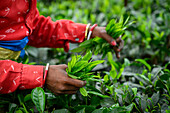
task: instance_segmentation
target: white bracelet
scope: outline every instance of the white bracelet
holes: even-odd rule
[[[88,41],[90,39],[92,32],[93,31],[89,31],[87,39]]]

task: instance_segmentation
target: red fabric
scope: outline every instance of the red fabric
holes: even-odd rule
[[[0,93],[9,93],[13,92],[17,89],[31,89],[37,87],[42,87],[44,85],[43,82],[43,66],[32,66],[24,64],[13,62],[15,61],[5,60],[1,60],[0,63]]]
[[[29,38],[29,43],[27,44],[36,47],[42,47],[63,48],[67,52],[69,49],[69,42],[78,43],[82,42],[84,40],[85,34],[86,25],[85,24],[81,24],[75,23],[69,20],[59,20],[55,22],[51,21],[50,17],[45,18],[44,16],[40,16],[38,11],[36,7],[36,0],[23,0],[0,0],[0,41],[3,40],[3,41],[12,40],[18,40],[22,39],[26,36],[30,37]],[[14,91],[19,88],[20,89],[30,89],[44,85],[43,84],[43,66],[33,66],[20,64],[9,60],[0,60],[0,93],[9,93]]]

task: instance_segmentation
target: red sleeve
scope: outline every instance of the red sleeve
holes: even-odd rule
[[[67,51],[69,50],[69,42],[76,43],[84,42],[83,41],[85,37],[85,34],[86,24],[75,23],[69,20],[58,20],[55,22],[52,21],[50,17],[45,18],[44,16],[40,16],[38,11],[36,8],[35,20],[34,18],[33,25],[33,31],[30,37],[29,36],[29,41],[28,45],[30,45],[36,47],[43,47],[60,48],[64,48],[66,52]]]
[[[44,85],[43,82],[43,66],[35,66],[23,64],[14,62],[15,61],[7,60],[0,60],[0,94],[10,93],[15,91],[15,90],[19,89],[23,90],[24,89],[32,89],[36,87],[42,87]]]

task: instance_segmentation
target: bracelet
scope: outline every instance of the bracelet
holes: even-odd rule
[[[87,39],[87,35],[91,24],[89,24],[91,23],[87,24],[85,32],[85,39]]]
[[[94,24],[90,30],[88,35],[87,40],[89,40],[91,36],[92,32],[97,25],[98,24]]]
[[[47,75],[49,67],[49,63],[46,64],[46,65],[44,77],[44,85],[45,83],[45,82]]]

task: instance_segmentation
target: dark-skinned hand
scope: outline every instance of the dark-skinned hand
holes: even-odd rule
[[[56,95],[61,94],[73,94],[77,92],[78,89],[84,86],[85,86],[86,82],[84,81],[79,80],[70,78],[67,74],[66,70],[67,66],[68,65],[63,64],[61,65],[50,65],[49,67],[48,74],[46,80],[46,87],[50,90]]]
[[[102,38],[107,41],[107,42],[111,44],[112,41],[115,41],[117,43],[117,46],[113,46],[114,51],[115,51],[117,59],[118,58],[120,58],[120,52],[123,48],[124,44],[124,42],[121,37],[122,36],[119,37],[115,40],[110,36],[108,35],[105,29],[105,27],[97,27],[99,26],[95,27],[92,33],[91,39],[92,38],[93,38],[97,36],[98,37]],[[91,30],[91,27],[90,28]]]

